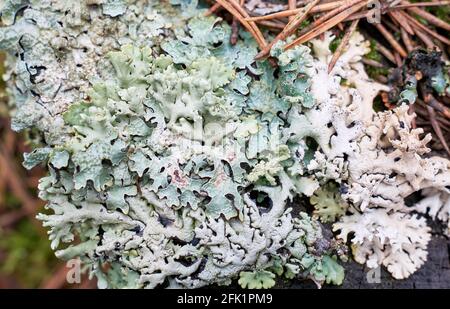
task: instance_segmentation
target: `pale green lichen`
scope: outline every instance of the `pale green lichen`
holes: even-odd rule
[[[265,289],[273,287],[275,284],[275,274],[268,271],[263,270],[261,271],[245,272],[241,272],[239,281],[238,281],[242,288],[255,289],[260,289],[264,288]]]
[[[385,265],[399,278],[408,276],[424,262],[423,254],[429,239],[424,223],[405,211],[404,198],[419,189],[448,186],[449,163],[445,160],[422,158],[429,138],[419,139],[420,130],[411,128],[406,104],[381,114],[375,113],[371,105],[378,92],[386,87],[372,82],[364,72],[360,59],[369,49],[361,35],[355,33],[332,72],[328,73],[330,35],[312,42],[315,58],[307,46],[298,46],[285,52],[281,41],[271,51],[271,57],[279,63],[276,69],[267,61],[254,61],[258,46],[247,32],[240,32],[237,45],[230,45],[231,28],[218,17],[201,17],[197,1],[176,0],[174,8],[165,2],[140,0],[95,1],[32,1],[11,25],[0,29],[0,46],[11,54],[8,81],[13,98],[13,128],[18,130],[33,127],[43,134],[43,146],[26,155],[24,165],[29,168],[46,162],[50,174],[39,181],[40,197],[46,201],[49,212],[38,217],[48,229],[57,256],[66,259],[80,257],[102,288],[152,288],[160,286],[195,288],[211,284],[227,285],[239,277],[245,287],[271,287],[276,276],[287,278],[310,278],[319,283],[342,284],[343,269],[334,258],[336,245],[321,234],[323,227],[313,218],[297,209],[294,197],[309,196],[324,220],[342,220],[333,226],[343,240],[352,232],[358,235],[353,241],[357,261],[366,263],[371,267]],[[391,233],[396,222],[419,226],[425,235],[407,243],[402,234]],[[404,242],[410,253],[406,257],[401,250],[385,252],[376,245],[388,248]],[[329,182],[340,183],[342,204],[335,189],[323,188]],[[386,244],[372,242],[391,232]],[[414,100],[414,93],[404,92],[405,101]],[[352,214],[343,215],[346,204],[351,204]],[[381,249],[376,258],[366,248]],[[354,88],[340,85],[344,77]],[[368,223],[361,227],[356,221],[360,218]],[[18,8],[12,0],[8,8]]]
[[[47,207],[54,212],[37,216],[50,229],[49,236],[58,257],[68,259],[79,256],[99,280],[99,287],[155,287],[168,282],[171,286],[198,287],[214,283],[228,284],[241,274],[241,280],[249,270],[268,268],[277,261],[280,267],[298,268],[297,277],[313,277],[318,282],[339,282],[322,274],[322,259],[333,251],[331,243],[324,241],[320,226],[305,214],[293,216],[286,204],[294,197],[299,175],[290,172],[292,152],[304,146],[301,140],[280,146],[283,128],[291,126],[286,114],[293,104],[311,107],[310,82],[305,66],[311,67],[312,59],[306,47],[298,47],[288,53],[278,51],[273,56],[280,60],[279,78],[275,78],[274,69],[266,62],[253,62],[257,51],[255,42],[244,32],[237,46],[229,43],[231,28],[216,17],[202,18],[194,17],[183,27],[178,27],[177,39],[169,38],[162,41],[161,48],[141,45],[136,41],[106,53],[94,68],[100,72],[100,76],[90,79],[81,100],[71,103],[55,116],[42,114],[20,128],[35,124],[46,133],[49,147],[40,148],[26,155],[24,165],[29,168],[46,161],[51,174],[39,181],[40,197],[48,202]],[[124,14],[123,1],[107,1],[102,4],[103,14],[114,17]],[[47,119],[57,119],[63,135],[53,139],[50,127],[45,126]],[[268,288],[276,281],[258,276],[260,283],[246,282],[243,286]],[[24,119],[22,106],[17,105],[16,119]],[[264,200],[252,198],[254,192],[267,197],[271,204]],[[82,12],[89,13],[90,9],[82,3],[78,6]],[[315,247],[319,241],[324,244],[318,253]],[[103,271],[102,264],[110,264],[109,271]],[[72,243],[77,235],[81,239],[78,244]],[[282,247],[286,254],[280,255]]]
[[[341,199],[339,191],[337,185],[330,183],[313,192],[315,193],[310,198],[310,203],[315,207],[314,214],[320,218],[321,221],[325,223],[334,222],[342,216],[344,215],[348,207],[348,205]]]

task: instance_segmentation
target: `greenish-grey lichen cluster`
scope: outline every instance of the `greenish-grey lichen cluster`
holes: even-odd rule
[[[242,286],[254,287],[261,273],[289,277],[312,277],[315,281],[341,284],[344,272],[333,257],[333,243],[323,237],[320,225],[304,213],[293,215],[287,204],[301,188],[300,173],[302,162],[293,160],[291,153],[306,149],[301,139],[282,144],[283,131],[290,123],[287,114],[293,105],[311,107],[314,101],[308,91],[310,81],[305,67],[311,66],[312,59],[307,48],[301,47],[287,53],[274,48],[274,56],[280,60],[278,79],[268,62],[255,63],[256,45],[247,35],[235,46],[229,45],[230,27],[215,17],[189,19],[184,33],[179,32],[158,41],[163,23],[154,25],[155,41],[151,44],[119,37],[121,47],[118,51],[112,37],[109,50],[91,58],[88,50],[85,60],[92,62],[91,72],[81,65],[83,77],[72,76],[57,83],[45,76],[59,71],[50,65],[57,65],[58,50],[36,49],[47,38],[40,33],[22,48],[26,59],[16,64],[35,67],[34,61],[41,61],[43,67],[38,75],[17,76],[15,81],[30,81],[16,98],[15,129],[37,126],[45,133],[47,146],[25,155],[25,166],[29,168],[46,161],[51,174],[40,181],[40,197],[46,201],[53,214],[38,216],[50,230],[50,237],[57,256],[66,259],[80,257],[98,278],[100,287],[155,287],[159,285],[198,287],[215,283],[228,284],[241,274]],[[31,3],[17,23],[3,32],[17,31],[17,40],[22,47],[23,33],[19,27],[26,27],[25,34],[34,30],[45,32],[42,25],[30,22],[32,18],[47,23],[58,23],[62,13],[44,6],[35,11]],[[70,93],[53,88],[70,87],[72,83],[80,83],[75,92],[81,98],[72,98]],[[76,44],[91,42],[95,37],[84,38],[79,34]],[[81,1],[81,14],[102,9],[85,7]],[[49,99],[38,105],[33,93]],[[61,250],[63,244],[73,242],[77,236],[80,240]],[[167,20],[155,11],[154,20]],[[264,283],[262,287],[273,286],[274,280]],[[111,265],[108,271],[102,271],[104,263]],[[75,57],[66,61],[76,66]],[[26,95],[31,95],[25,102],[18,101]],[[109,9],[102,14],[117,15]],[[15,46],[10,39],[2,43]],[[104,22],[117,26],[118,21]],[[64,24],[61,31],[68,31]]]
[[[343,252],[339,242],[324,236],[323,227],[295,204],[294,197],[309,197],[315,208],[314,215],[326,222],[334,222],[337,238],[346,240],[350,233],[354,258],[372,268],[385,265],[396,278],[406,278],[424,263],[430,234],[424,219],[411,214],[403,199],[415,191],[430,188],[440,193],[450,184],[450,162],[440,158],[424,158],[428,137],[420,138],[421,129],[412,129],[408,106],[402,105],[392,111],[375,113],[372,107],[373,99],[385,86],[372,82],[364,72],[361,57],[368,52],[368,44],[357,32],[350,40],[349,47],[331,72],[327,73],[332,35],[312,42],[312,50],[302,45],[284,52],[282,41],[272,47],[271,56],[278,63],[276,68],[267,61],[253,61],[258,47],[248,33],[242,31],[237,45],[230,45],[231,27],[217,17],[203,17],[196,1],[184,0],[172,1],[173,6],[163,1],[128,0],[40,1],[9,1],[3,6],[0,47],[10,52],[8,86],[13,95],[13,129],[36,128],[43,134],[43,146],[24,156],[27,169],[45,161],[50,174],[39,182],[40,197],[47,201],[48,214],[40,214],[58,256],[65,259],[80,257],[102,287],[199,287],[212,284],[228,285],[235,279],[245,288],[267,288],[275,285],[275,278],[310,278],[319,284],[326,283],[340,284],[345,274],[336,257]],[[352,87],[340,85],[344,77]]]

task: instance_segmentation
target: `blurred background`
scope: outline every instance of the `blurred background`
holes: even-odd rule
[[[7,109],[7,99],[4,80],[0,80],[0,288],[96,288],[95,280],[89,280],[83,276],[80,284],[68,284],[66,280],[67,268],[65,262],[58,260],[50,248],[50,244],[46,232],[41,223],[35,219],[36,214],[43,209],[44,203],[37,198],[37,190],[38,180],[46,173],[42,167],[37,167],[29,172],[22,167],[23,153],[30,151],[31,147],[27,143],[25,134],[18,134],[12,131],[11,132]],[[0,53],[0,77],[4,72],[4,54]]]

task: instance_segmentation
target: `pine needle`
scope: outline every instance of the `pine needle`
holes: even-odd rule
[[[204,16],[209,16],[213,14],[220,9],[221,5],[219,3],[215,3],[215,4],[211,6],[207,12],[205,12]]]
[[[288,0],[288,9],[291,10],[295,10],[296,8],[296,0]],[[292,21],[294,17],[295,16],[289,16],[289,21]]]
[[[395,59],[394,54],[390,52],[387,48],[375,40],[377,44],[375,45],[375,49],[379,52],[391,62],[395,64],[396,63]]]
[[[414,18],[405,13],[403,13],[403,16],[411,23],[413,27],[415,27],[420,30],[426,33],[427,33],[447,45],[450,45],[450,40],[446,38],[432,30],[427,27],[418,21]]]
[[[355,31],[359,21],[358,19],[352,22],[350,26],[347,30],[343,38],[332,57],[328,66],[328,73],[330,73],[334,67],[337,61],[341,55],[344,49],[347,45],[349,41],[351,36],[354,32]]]
[[[238,0],[228,0],[228,2],[245,18],[243,19],[248,18],[250,17],[246,10],[236,1]],[[249,25],[253,28],[256,35],[261,42],[261,43],[263,46],[267,45],[267,44],[261,32],[255,22],[248,22]]]
[[[444,148],[449,155],[450,157],[450,149],[445,139],[443,134],[439,123],[436,118],[436,113],[434,109],[431,106],[427,105],[426,107],[428,112],[431,124],[436,135]]]
[[[397,5],[392,7],[387,8],[389,9],[387,10],[395,10],[408,8],[415,7],[426,7],[441,6],[450,5],[450,1],[435,1],[431,2],[420,2]]]
[[[392,34],[380,23],[379,24],[375,23],[374,25],[394,49],[398,52],[401,57],[405,58],[407,57],[407,53],[403,48],[396,40]]]
[[[234,16],[233,17],[231,26],[232,30],[232,33],[230,37],[230,43],[231,45],[235,45],[237,43],[239,32],[239,23],[238,19]],[[245,0],[240,0],[240,5],[243,6],[245,2]]]
[[[275,13],[262,16],[252,17],[251,17],[246,20],[251,21],[268,20],[273,19],[287,17],[298,14],[300,12],[305,8],[299,8],[297,9],[291,10],[287,10]],[[332,2],[319,5],[312,9],[310,13],[319,13],[329,11],[339,7],[344,4],[345,1],[335,1],[337,2]]]
[[[261,49],[265,49],[266,43],[261,33],[258,28],[254,22],[248,22],[245,20],[245,16],[242,16],[240,12],[235,8],[235,5],[233,5],[234,1],[230,2],[229,2],[225,0],[216,0],[219,4],[231,14],[238,19],[241,24],[250,32],[255,39]]]
[[[283,31],[278,34],[272,42],[265,47],[254,59],[261,59],[267,56],[270,52],[270,50],[274,44],[281,40],[283,40],[293,33],[300,25],[306,18],[311,9],[321,0],[314,0],[310,3],[291,19],[288,24],[284,27]]]
[[[297,45],[308,41],[316,37],[326,31],[335,26],[346,18],[360,9],[367,4],[367,0],[363,1],[359,0],[354,0],[347,2],[347,4],[324,15],[323,17],[331,17],[325,15],[328,15],[336,10],[340,13],[329,19],[323,22],[322,17],[317,20],[313,25],[311,30],[285,46],[285,50],[289,49]],[[320,20],[317,24],[316,22]]]
[[[414,48],[411,40],[407,31],[402,27],[403,28],[400,28],[402,40],[406,48],[408,53],[412,52]]]
[[[390,12],[388,12],[388,14],[393,20],[397,22],[401,29],[404,29],[408,34],[413,35],[414,35],[414,32],[406,19],[401,13],[402,12],[392,11]]]
[[[432,14],[427,12],[420,8],[414,7],[410,7],[412,8],[408,8],[409,11],[421,17],[430,23],[445,30],[450,31],[450,24],[438,18]]]

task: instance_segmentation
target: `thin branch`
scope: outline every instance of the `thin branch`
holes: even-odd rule
[[[288,0],[288,9],[291,10],[295,10],[296,8],[296,4],[297,6],[296,0]],[[292,16],[289,16],[289,21],[292,21],[294,17],[295,16],[290,15]]]
[[[424,96],[425,102],[434,109],[439,112],[445,117],[449,119],[450,119],[450,108],[446,106],[437,100],[433,95],[429,94],[428,94]]]
[[[364,10],[362,11],[351,15],[345,19],[344,18],[344,22],[349,21],[351,21],[368,17],[371,12],[367,10]]]
[[[401,29],[404,29],[408,34],[413,35],[414,35],[414,32],[406,19],[400,12],[392,11],[393,12],[388,12],[388,14],[393,20],[397,21],[397,22]]]
[[[402,58],[398,52],[395,52],[394,55],[396,62],[397,67],[401,67],[403,63]]]
[[[228,0],[228,4],[229,3],[241,14],[244,19],[250,17],[246,10],[236,1],[238,0]],[[253,29],[258,38],[263,46],[267,45],[267,44],[261,32],[255,22],[249,22],[248,23]]]
[[[281,12],[274,13],[262,16],[251,17],[246,20],[250,21],[267,20],[279,18],[287,17],[298,14],[300,12],[305,8],[297,8],[299,9],[281,11]],[[339,7],[344,4],[345,1],[336,1],[315,6],[311,11],[311,14],[315,13],[319,13],[329,11]]]
[[[407,32],[404,28],[401,28],[400,31],[401,31],[401,35],[403,43],[404,43],[408,53],[409,53],[414,50],[413,44]]]
[[[3,145],[0,145],[0,165],[4,170],[7,176],[8,182],[11,190],[17,198],[19,198],[23,205],[23,206],[28,214],[34,214],[37,210],[35,205],[36,205],[35,201],[28,192],[28,191],[23,185],[18,173],[14,167],[13,160],[9,155],[5,153]]]
[[[379,31],[386,39],[393,48],[399,53],[401,57],[405,58],[407,57],[407,53],[403,48],[396,40],[392,34],[380,23],[374,23],[374,25]]]
[[[312,39],[333,27],[344,20],[346,18],[360,9],[367,4],[367,0],[361,2],[361,0],[352,0],[345,5],[326,14],[320,18],[315,22],[311,26],[312,30],[302,35],[298,38],[289,44],[285,45],[285,50],[308,41]],[[325,16],[329,18],[330,13],[334,12],[335,10],[340,13],[324,22],[323,20]]]
[[[363,57],[362,60],[363,63],[370,66],[377,68],[385,68],[385,66],[383,64],[372,59],[370,59]]]
[[[391,62],[395,64],[396,62],[394,55],[384,46],[378,42],[376,42],[375,49],[388,59]]]
[[[424,7],[441,6],[450,5],[450,1],[435,1],[431,2],[420,2],[397,5],[392,7],[386,8],[389,10],[395,10],[407,8],[418,7]]]
[[[233,17],[231,26],[232,30],[232,33],[230,37],[230,41],[231,45],[235,45],[237,43],[239,32],[239,23],[238,19],[234,16]],[[245,0],[240,0],[240,5],[243,6],[245,2]]]
[[[262,20],[264,21],[258,21],[257,23],[262,26],[269,28],[271,28],[277,30],[283,30],[285,27],[287,25],[280,22],[270,21],[266,21]]]
[[[423,32],[427,33],[437,39],[441,41],[445,44],[450,45],[450,40],[440,35],[434,31],[430,29],[418,21],[414,18],[405,13],[403,13],[403,15],[410,23],[411,21],[412,26],[423,31]]]
[[[449,131],[450,129],[450,120],[447,119],[442,117],[439,114],[437,117],[437,120],[445,125],[444,128],[448,129]]]
[[[261,33],[255,24],[251,22],[247,22],[244,17],[240,13],[232,4],[224,0],[215,0],[231,14],[236,17],[239,21],[252,35],[255,39],[261,49],[263,49],[266,45],[265,41],[262,37]],[[257,30],[255,30],[255,26]]]
[[[341,55],[344,49],[347,45],[349,41],[351,36],[354,32],[358,24],[359,20],[354,20],[351,24],[349,28],[347,30],[343,38],[332,57],[328,66],[328,73],[330,73]]]
[[[216,2],[216,3],[212,5],[209,9],[209,10],[204,13],[204,16],[209,16],[217,12],[221,7],[220,3]]]
[[[415,29],[415,32],[418,38],[425,44],[428,49],[434,49],[436,45],[433,42],[425,33],[418,29]]]
[[[355,7],[354,5],[362,2],[364,0],[346,0],[342,5],[324,14],[317,19],[307,27],[300,32],[300,35],[304,35],[304,34],[317,29],[318,27],[322,27],[324,23],[332,18],[336,18],[339,14],[348,9],[354,9]]]
[[[432,14],[427,12],[422,9],[416,7],[412,7],[407,9],[409,10],[409,11],[421,17],[430,23],[445,30],[450,31],[450,24],[438,18]]]
[[[274,44],[281,40],[283,40],[293,33],[300,24],[306,19],[307,15],[310,11],[320,0],[314,0],[309,4],[289,21],[287,25],[284,27],[283,31],[278,34],[272,42],[267,45],[254,59],[261,59],[267,56],[270,52],[270,50]]]
[[[450,157],[450,149],[445,139],[443,134],[439,123],[436,119],[436,115],[435,111],[431,106],[427,105],[427,110],[429,114],[431,124],[436,135],[444,148]]]
[[[388,31],[389,29],[392,33],[396,33],[399,30],[400,26],[398,25],[397,21],[391,18],[390,21],[388,18],[384,18],[382,21],[383,25],[388,28],[389,28]]]

